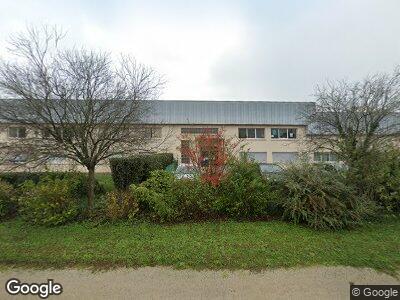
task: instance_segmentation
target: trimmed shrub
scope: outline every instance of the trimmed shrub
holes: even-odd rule
[[[15,198],[15,193],[14,189],[12,185],[6,182],[2,181],[0,181],[0,221],[11,217],[15,215],[17,210],[17,202]]]
[[[20,187],[21,193],[18,200],[19,208],[19,212],[24,219],[32,224],[48,226],[54,226],[64,224],[75,219],[78,213],[78,207],[77,202],[71,191],[71,180],[65,179],[57,179],[43,178],[36,186],[33,181],[27,181]]]
[[[41,176],[46,173],[36,172],[6,172],[4,173],[0,173],[0,180],[4,181],[10,184],[15,188],[19,187],[21,185],[25,182],[27,181],[31,181],[35,183],[36,185],[40,180]]]
[[[137,201],[130,191],[113,191],[106,194],[106,214],[108,218],[114,221],[121,219],[126,219],[133,220],[139,210],[139,206]]]
[[[116,188],[120,190],[127,190],[131,184],[138,184],[148,179],[151,171],[156,170],[163,170],[169,165],[173,162],[173,155],[169,153],[162,153],[158,154],[146,154],[136,155],[131,157],[125,158],[116,158],[110,159],[110,166],[113,180]]]
[[[328,169],[322,165],[309,164],[302,162],[288,166],[278,177],[281,188],[281,203],[283,210],[283,218],[296,223],[303,223],[313,228],[320,229],[336,229],[350,227],[359,224],[369,215],[374,213],[374,204],[365,198],[358,196],[352,186],[346,183],[346,179],[343,173],[339,171]]]
[[[64,179],[69,180],[73,186],[72,191],[75,197],[80,197],[78,198],[86,197],[87,193],[88,183],[88,178],[86,173],[70,172],[7,172],[5,173],[0,173],[0,179],[11,184],[15,188],[17,188],[27,181],[31,181],[36,184],[43,179],[58,179],[62,180]],[[95,193],[100,194],[104,193],[104,189],[96,180],[95,185]]]
[[[266,218],[271,216],[273,203],[275,203],[277,198],[277,192],[272,189],[271,182],[263,178],[258,164],[246,160],[246,159],[230,162],[228,174],[222,180],[218,188],[219,196],[214,203],[214,208],[221,216],[239,219],[253,219]]]

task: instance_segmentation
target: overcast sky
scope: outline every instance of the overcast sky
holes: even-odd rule
[[[4,53],[5,41],[10,34],[23,29],[28,24],[40,25],[44,23],[61,25],[68,33],[69,41],[75,44],[118,53],[131,53],[141,62],[150,65],[165,76],[168,82],[162,98],[167,99],[266,100],[298,101],[311,100],[314,86],[328,79],[359,79],[371,73],[392,71],[395,65],[400,63],[400,0],[290,0],[197,1],[183,0],[156,1],[80,0],[58,1],[0,0],[0,55]]]

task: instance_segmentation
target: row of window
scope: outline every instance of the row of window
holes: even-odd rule
[[[218,128],[214,128],[196,127],[192,127],[190,128],[181,128],[181,134],[207,134],[205,133],[213,134],[217,134],[218,132]]]
[[[238,137],[244,139],[265,139],[265,128],[238,128]],[[271,128],[271,139],[296,139],[297,135],[297,131],[296,128]],[[211,128],[195,127],[190,128],[181,128],[181,134],[202,134],[206,133],[215,134],[218,132],[218,128]]]
[[[288,162],[293,161],[298,159],[298,152],[273,152],[272,157],[274,162]],[[337,162],[338,158],[336,154],[332,152],[314,152],[314,156],[313,158],[315,162]],[[243,156],[247,156],[249,159],[259,163],[265,163],[267,160],[267,152],[241,152],[240,154]]]
[[[265,128],[238,128],[238,134],[239,138],[246,139],[265,139]],[[271,139],[296,139],[297,135],[297,132],[296,128],[271,128]],[[218,128],[213,128],[194,127],[190,128],[181,128],[181,134],[202,134],[206,133],[215,134],[218,132]],[[25,127],[9,127],[8,133],[9,137],[16,138],[25,138],[27,134]],[[161,138],[162,132],[160,127],[155,127],[146,129],[146,135],[151,138]],[[41,135],[45,138],[48,138],[50,136],[48,132],[44,131]]]
[[[27,134],[26,128],[24,127],[9,127],[8,130],[8,136],[12,138],[26,138]],[[150,127],[145,129],[145,133],[147,137],[152,138],[161,138],[162,136],[162,132],[161,127],[157,127],[151,128]],[[42,137],[46,139],[50,137],[50,134],[48,130],[43,130],[41,134]]]
[[[274,139],[296,139],[297,135],[297,131],[296,128],[271,128],[271,138]],[[243,138],[250,139],[254,138],[257,139],[261,139],[265,138],[265,129],[263,128],[239,128],[238,130],[238,134],[239,138]]]

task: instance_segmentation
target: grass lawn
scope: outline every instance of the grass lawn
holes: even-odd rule
[[[55,228],[33,227],[19,220],[8,221],[0,224],[0,266],[5,267],[19,266],[34,267],[92,267],[98,269],[121,266],[135,267],[142,266],[173,266],[178,268],[241,269],[258,270],[268,268],[320,265],[341,265],[359,267],[369,267],[393,274],[400,268],[400,219],[391,218],[377,224],[370,224],[352,231],[327,232],[316,231],[279,221],[263,222],[220,222],[181,224],[168,226],[149,224],[109,224],[96,226],[92,223],[77,223]]]

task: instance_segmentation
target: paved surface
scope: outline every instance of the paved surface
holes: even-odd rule
[[[349,299],[349,283],[362,284],[400,284],[400,280],[385,274],[369,269],[358,269],[347,267],[317,267],[297,269],[281,269],[254,273],[247,271],[210,271],[174,270],[169,268],[147,267],[136,269],[119,269],[111,271],[91,273],[91,271],[74,269],[41,271],[35,270],[5,270],[0,273],[0,299],[40,299],[36,296],[10,296],[5,293],[5,282],[12,277],[17,278],[24,282],[46,282],[49,277],[62,284],[64,292],[59,296],[51,296],[47,299]]]

